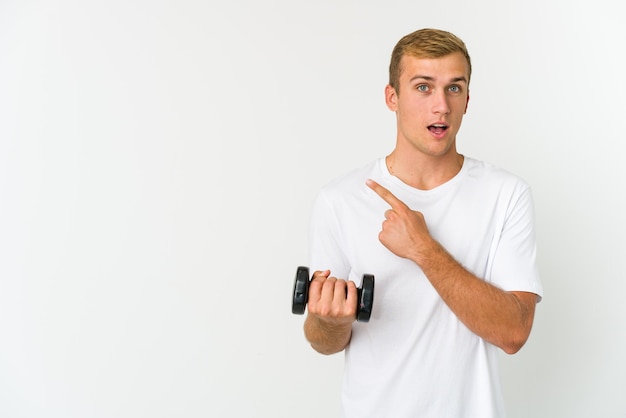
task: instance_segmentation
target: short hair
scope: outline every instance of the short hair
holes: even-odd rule
[[[466,45],[462,40],[452,33],[442,30],[428,28],[424,28],[409,34],[400,39],[393,49],[389,69],[389,83],[398,93],[399,89],[399,79],[402,71],[401,62],[403,56],[411,56],[417,58],[439,58],[457,52],[461,52],[466,58],[468,65],[468,83],[472,73],[471,60]]]

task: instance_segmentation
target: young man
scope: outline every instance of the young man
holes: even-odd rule
[[[471,62],[465,44],[451,32],[424,28],[402,38],[393,50],[390,66],[390,78],[385,90],[386,105],[396,114],[397,132],[395,149],[389,154],[328,184],[321,190],[311,211],[311,267],[314,272],[309,291],[308,312],[304,325],[305,337],[319,353],[332,354],[345,350],[345,371],[342,394],[343,416],[347,418],[459,417],[484,418],[505,416],[497,369],[498,349],[515,354],[525,343],[531,330],[536,304],[543,294],[537,269],[532,196],[528,185],[516,176],[483,162],[458,154],[455,140],[468,105]],[[375,298],[370,322],[355,323],[357,291],[356,285],[365,273],[376,277]]]

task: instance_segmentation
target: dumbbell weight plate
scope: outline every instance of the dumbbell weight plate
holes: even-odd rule
[[[369,274],[364,274],[362,278],[362,283],[359,289],[358,301],[359,305],[357,308],[357,321],[362,322],[368,322],[371,316],[372,309],[373,305],[374,295],[374,276]]]
[[[303,266],[299,266],[296,273],[294,285],[292,305],[292,313],[300,315],[304,313],[306,305],[308,301],[309,277],[309,269]]]

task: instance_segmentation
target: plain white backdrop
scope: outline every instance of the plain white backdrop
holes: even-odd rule
[[[502,357],[502,377],[510,418],[551,418],[626,417],[625,251],[626,247],[624,141],[623,44],[626,32],[616,1],[440,1],[275,1],[0,0],[0,416],[4,418],[331,417],[338,415],[342,355],[323,357],[310,350],[302,334],[303,317],[290,313],[290,298],[296,266],[307,263],[307,230],[310,204],[319,187],[332,178],[391,151],[395,132],[394,116],[383,103],[390,52],[398,38],[423,26],[450,30],[465,40],[474,63],[469,110],[457,141],[460,152],[505,167],[529,181],[535,194],[540,268],[545,292],[530,340],[518,355]]]

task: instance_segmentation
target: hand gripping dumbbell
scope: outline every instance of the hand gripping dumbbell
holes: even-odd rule
[[[362,278],[362,282],[361,286],[357,288],[358,295],[357,304],[357,321],[364,322],[368,322],[370,318],[372,310],[374,294],[374,276],[369,274],[364,274]],[[296,273],[293,292],[292,311],[293,314],[303,314],[308,300],[308,293],[310,282],[309,267],[298,266]]]

